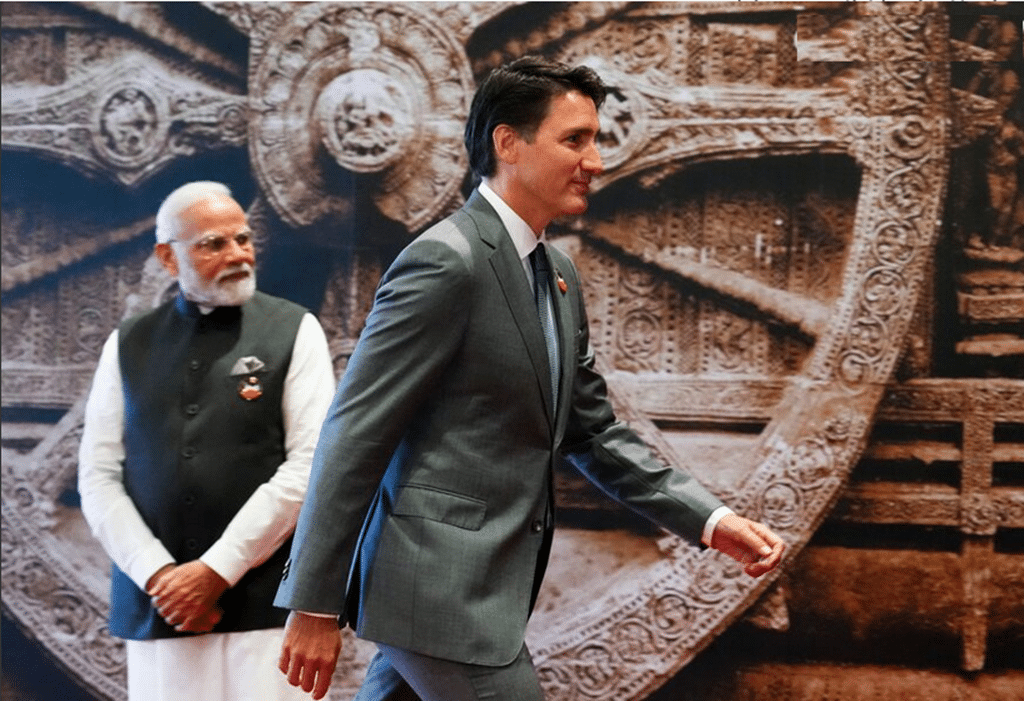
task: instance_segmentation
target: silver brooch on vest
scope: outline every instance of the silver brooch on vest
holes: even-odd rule
[[[238,386],[238,396],[247,401],[257,400],[264,392],[257,373],[266,366],[257,356],[246,356],[238,359],[232,368],[231,376],[242,376]]]

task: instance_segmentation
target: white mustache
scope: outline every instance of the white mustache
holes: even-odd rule
[[[221,282],[227,277],[242,272],[248,273],[250,275],[255,271],[252,265],[248,263],[239,263],[225,269],[218,274],[216,278],[216,282]]]

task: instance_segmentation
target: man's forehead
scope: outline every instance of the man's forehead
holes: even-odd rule
[[[226,226],[247,226],[247,218],[245,213],[237,202],[229,196],[217,194],[212,194],[211,196],[203,198],[184,210],[181,214],[181,220],[186,226],[204,228]]]
[[[547,114],[550,114],[557,110],[573,109],[597,112],[596,104],[591,97],[577,90],[570,90],[552,96],[548,104]]]

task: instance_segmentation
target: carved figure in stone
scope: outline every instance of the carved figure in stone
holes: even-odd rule
[[[125,157],[140,156],[149,146],[158,125],[154,107],[146,95],[138,90],[124,90],[110,98],[101,115],[100,131],[108,138],[107,145],[110,150]]]

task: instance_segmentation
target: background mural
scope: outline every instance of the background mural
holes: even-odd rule
[[[490,69],[513,57],[536,52],[596,68],[613,89],[601,113],[604,166],[587,214],[556,223],[547,234],[576,261],[585,281],[594,343],[620,411],[668,461],[687,466],[737,510],[771,524],[792,546],[776,578],[753,583],[728,561],[672,538],[619,509],[568,470],[558,475],[560,531],[529,639],[548,698],[562,700],[1024,699],[1024,127],[1022,9],[1011,3],[528,3],[494,2],[354,3],[32,3],[2,2],[2,434],[3,697],[19,699],[125,699],[124,649],[105,630],[109,562],[81,519],[75,483],[82,408],[101,345],[120,320],[164,300],[175,288],[151,257],[154,212],[165,194],[187,179],[218,179],[230,185],[257,231],[260,288],[308,305],[325,325],[339,375],[359,334],[378,276],[405,242],[462,203],[473,187],[460,136],[474,86]],[[347,699],[358,685],[372,647],[349,638],[330,698]]]

